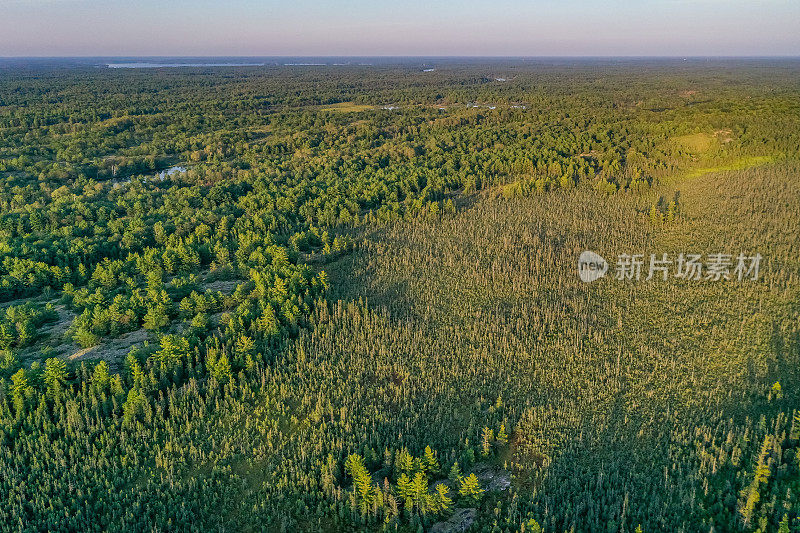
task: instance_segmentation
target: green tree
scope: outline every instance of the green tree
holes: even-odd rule
[[[506,445],[508,441],[508,436],[506,433],[504,424],[501,425],[497,433],[496,438],[498,445],[502,447]]]
[[[458,462],[456,461],[449,470],[448,479],[455,484],[460,484],[462,476],[462,473]]]
[[[789,519],[788,515],[784,514],[779,524],[779,529],[778,527],[777,533],[790,533],[789,520]]]
[[[667,210],[666,218],[666,222],[670,223],[673,222],[676,216],[677,208],[677,204],[674,200],[669,203]]]
[[[143,326],[145,329],[157,331],[167,327],[169,324],[169,316],[166,307],[159,304],[155,304],[148,308],[147,313],[145,314]]]
[[[280,331],[280,325],[271,304],[267,304],[262,314],[257,321],[258,328],[264,335],[266,337],[277,335]]]
[[[12,377],[12,393],[16,396],[23,398],[25,398],[30,390],[28,382],[28,378],[24,369],[20,368]]]
[[[351,476],[353,480],[353,490],[362,516],[365,516],[372,506],[375,495],[375,488],[372,484],[372,480],[371,476],[364,466],[363,459],[359,454],[350,454],[345,463],[345,472]]]
[[[162,348],[151,356],[151,360],[162,367],[169,369],[180,365],[188,358],[190,347],[187,339],[181,336],[169,335],[162,335],[159,341]]]
[[[253,353],[255,346],[253,339],[247,336],[241,335],[243,336],[239,336],[236,342],[236,352],[239,356],[243,357]]]
[[[45,361],[44,380],[46,385],[48,398],[57,399],[61,394],[63,385],[66,380],[66,365],[65,361],[59,358],[50,358]]]
[[[466,499],[476,502],[479,501],[485,490],[480,487],[480,483],[474,473],[471,473],[470,475],[461,479],[459,490],[459,494]]]
[[[435,486],[435,493],[434,497],[435,507],[435,512],[441,513],[445,513],[449,512],[452,506],[452,500],[449,496],[449,489],[443,483],[437,483]]]
[[[412,510],[414,505],[414,484],[405,472],[399,476],[397,484],[398,491],[398,495],[407,510]]]
[[[123,420],[126,425],[130,425],[142,411],[144,405],[146,401],[146,399],[142,392],[135,388],[131,388],[123,405]]]
[[[426,497],[428,493],[428,483],[427,478],[423,472],[416,472],[412,482],[413,500],[415,504],[420,510],[425,511],[426,507]]]
[[[230,364],[228,358],[225,354],[223,354],[217,358],[211,359],[208,362],[211,375],[221,383],[228,383],[232,378],[232,374]]]
[[[0,376],[7,376],[11,374],[17,367],[19,363],[18,359],[10,349],[0,349]]]
[[[439,471],[440,467],[439,463],[434,454],[430,446],[426,446],[422,460],[423,467],[426,472],[435,473]]]
[[[662,214],[657,205],[652,203],[649,213],[649,217],[652,223],[655,224],[662,222]]]
[[[92,376],[92,384],[99,390],[104,390],[109,384],[111,380],[108,364],[107,362],[103,360],[98,363],[94,368]]]
[[[493,430],[485,426],[482,431],[482,437],[481,452],[484,457],[488,456],[491,451],[491,445],[494,439],[494,434]]]
[[[14,342],[14,336],[11,329],[8,325],[4,323],[0,323],[0,349],[6,350],[10,349]]]
[[[395,467],[398,473],[412,474],[414,470],[414,460],[413,456],[409,453],[407,449],[403,448],[396,454],[395,461]]]
[[[542,529],[539,523],[535,519],[531,518],[522,524],[521,533],[542,533]]]

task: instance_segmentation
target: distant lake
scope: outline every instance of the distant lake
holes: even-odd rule
[[[193,67],[231,67],[254,66],[264,66],[264,63],[161,63],[139,62],[133,62],[129,63],[108,63],[106,67],[111,68],[164,68]]]

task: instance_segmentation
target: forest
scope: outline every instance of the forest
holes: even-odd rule
[[[108,69],[89,61],[0,62],[0,531],[350,531],[531,533],[541,532],[800,532],[800,61],[791,59],[713,60],[451,60],[424,66],[413,60],[367,64]],[[715,276],[646,275],[650,257],[729,256],[731,271]],[[578,257],[589,249],[610,262],[608,275],[588,284],[578,276]],[[645,258],[641,279],[615,275],[616,259],[628,253]],[[760,271],[746,277],[731,275],[738,255],[761,258]]]

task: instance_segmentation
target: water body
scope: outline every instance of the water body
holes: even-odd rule
[[[149,179],[162,181],[168,177],[172,176],[173,174],[185,172],[188,170],[186,167],[180,166],[173,166],[156,174]],[[119,187],[130,183],[132,178],[124,178],[122,179],[116,179],[112,180],[113,187]],[[141,180],[146,182],[149,178],[145,177]]]
[[[157,176],[160,180],[162,180],[176,173],[186,172],[188,168],[181,166],[174,166],[158,173]]]
[[[235,67],[258,66],[264,66],[266,63],[161,63],[139,62],[133,62],[131,63],[108,63],[106,67],[115,69],[120,68],[134,69],[143,68],[169,68],[192,67]]]

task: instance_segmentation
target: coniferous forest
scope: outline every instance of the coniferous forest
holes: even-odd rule
[[[96,61],[2,60],[0,69],[0,531],[139,531],[654,532],[800,532],[800,63],[796,60],[499,60],[377,61],[372,64],[110,69]],[[589,284],[579,278],[578,257],[589,249],[609,262],[606,275]],[[741,270],[740,257],[760,258],[759,269]],[[641,277],[623,268],[634,264],[639,256]]]

